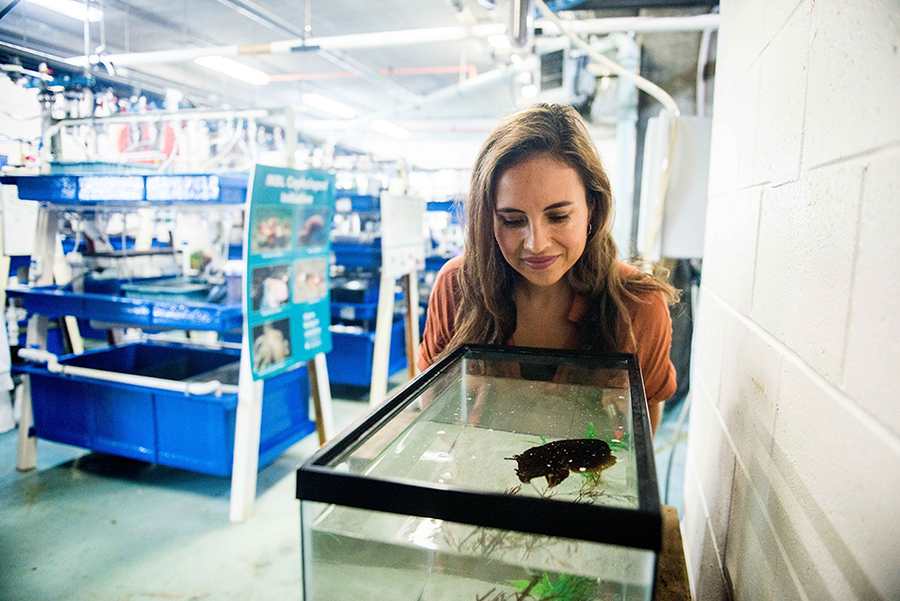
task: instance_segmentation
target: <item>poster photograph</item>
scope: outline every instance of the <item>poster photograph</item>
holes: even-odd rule
[[[324,297],[328,294],[327,280],[328,270],[328,260],[324,258],[314,258],[295,261],[294,286],[294,302],[298,303],[315,301]]]
[[[260,207],[255,213],[252,224],[251,248],[253,252],[260,252],[286,250],[291,247],[291,236],[293,220],[293,211],[291,207],[277,206]]]
[[[328,237],[330,226],[328,219],[330,210],[329,207],[306,206],[298,208],[298,231],[296,243],[299,248],[322,246],[328,242]]]
[[[257,267],[252,270],[252,310],[266,314],[270,314],[280,310],[291,302],[289,281],[290,277],[290,267],[286,264]]]
[[[254,368],[257,372],[261,372],[269,368],[283,363],[291,357],[292,351],[290,340],[290,317],[270,322],[253,327],[252,337],[253,341],[253,354]]]

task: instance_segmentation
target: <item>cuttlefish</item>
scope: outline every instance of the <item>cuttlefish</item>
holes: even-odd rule
[[[605,441],[594,439],[570,439],[556,441],[530,448],[523,453],[505,459],[517,461],[516,473],[521,482],[526,483],[535,478],[545,477],[550,488],[554,487],[567,478],[570,472],[579,473],[595,473],[603,471],[616,463],[616,457],[611,454],[610,448]]]

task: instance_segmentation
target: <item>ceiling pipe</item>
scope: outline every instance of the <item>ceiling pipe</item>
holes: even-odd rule
[[[321,37],[297,38],[264,44],[219,46],[103,55],[105,59],[115,65],[124,67],[145,64],[188,61],[205,56],[231,56],[292,53],[291,52],[340,50],[398,46],[425,43],[487,38],[488,36],[507,33],[505,24],[480,24],[471,28],[447,27],[392,31]],[[617,32],[667,32],[717,30],[719,25],[719,14],[705,14],[685,17],[635,17],[573,20],[565,23],[565,27],[572,32],[580,34],[607,34]],[[535,26],[541,29],[542,35],[564,35],[562,29],[546,17],[536,21]],[[97,56],[86,57],[82,56],[66,59],[71,65],[83,66],[87,63],[93,64],[99,60]]]
[[[388,109],[382,110],[354,120],[339,121],[325,120],[319,121],[316,125],[332,130],[337,129],[349,130],[362,127],[375,120],[388,118],[404,112],[415,110],[433,103],[469,94],[479,89],[493,85],[511,78],[522,70],[536,68],[536,60],[532,57],[524,61],[518,66],[509,65],[483,73],[459,83],[451,85],[420,97],[413,101],[402,103]],[[308,127],[311,122],[306,122],[303,127]]]
[[[298,29],[281,17],[250,0],[216,0],[221,4],[273,31],[282,31],[301,40],[306,40],[306,46],[311,36],[311,0],[305,0],[305,22],[302,30]],[[354,76],[361,78],[381,88],[387,93],[401,100],[405,101],[416,97],[416,95],[357,61],[335,48],[329,49],[318,47],[317,54],[322,58],[345,70]],[[286,52],[294,51],[289,48]]]
[[[565,29],[574,33],[599,35],[603,34],[618,33],[688,32],[719,28],[720,17],[718,13],[678,17],[631,17],[567,20],[563,21]],[[564,35],[563,30],[555,23],[559,18],[553,19],[555,13],[552,18],[544,17],[535,21],[535,26],[542,29],[543,35]]]
[[[183,109],[175,111],[154,111],[126,113],[115,113],[108,116],[96,116],[76,118],[65,118],[56,122],[61,127],[90,124],[150,123],[167,121],[179,122],[197,119],[210,121],[228,119],[259,119],[267,117],[278,110],[268,109]]]
[[[457,74],[462,74],[469,78],[477,76],[477,67],[473,65],[456,65],[454,66],[395,68],[381,69],[377,72],[382,76]],[[269,77],[271,82],[299,81],[313,81],[359,77],[357,75],[346,71],[331,72],[301,73],[276,74]]]

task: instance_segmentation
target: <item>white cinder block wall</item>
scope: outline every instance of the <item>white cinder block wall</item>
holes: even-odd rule
[[[900,378],[900,304],[900,1],[890,0],[722,0],[705,252],[696,339],[684,519],[685,539],[696,598],[847,600],[900,599]]]

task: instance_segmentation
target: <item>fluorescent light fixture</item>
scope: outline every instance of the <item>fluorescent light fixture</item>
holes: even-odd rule
[[[87,19],[92,22],[96,22],[101,20],[103,15],[102,11],[96,8],[91,7],[86,9],[84,3],[74,0],[27,0],[28,2],[76,19],[83,22]]]
[[[354,108],[339,102],[315,93],[306,93],[302,95],[302,102],[307,105],[342,118],[351,119],[356,117],[357,112]]]
[[[499,49],[508,48],[512,47],[509,38],[506,34],[496,34],[494,35],[489,35],[487,38],[488,43],[493,47]]]
[[[408,138],[410,134],[408,130],[404,128],[385,120],[377,119],[379,120],[373,120],[370,124],[371,129],[377,132],[399,139],[403,139]]]
[[[536,85],[530,84],[522,87],[521,93],[524,98],[533,98],[537,96],[539,91]]]
[[[253,85],[262,86],[269,84],[269,75],[261,71],[222,56],[209,56],[195,59],[194,62],[199,65]]]

